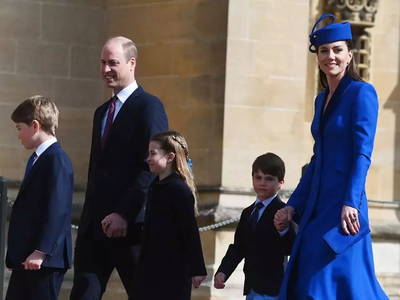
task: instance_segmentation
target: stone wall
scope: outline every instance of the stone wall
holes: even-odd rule
[[[369,194],[373,199],[390,200],[400,200],[400,186],[398,183],[400,179],[400,130],[399,132],[400,95],[400,2],[396,0],[380,1],[376,21],[376,25],[371,30],[372,42],[371,81],[377,89],[380,105],[380,109],[378,127],[372,164],[368,180],[368,190]]]
[[[153,1],[107,0],[107,6],[108,25],[107,32],[108,36],[123,35],[132,39],[137,45],[139,50],[137,76],[138,82],[148,91],[158,96],[165,105],[170,123],[170,128],[182,132],[188,141],[190,155],[194,163],[194,170],[199,186],[221,186],[221,164],[222,160],[223,120],[225,73],[228,0],[163,1]],[[202,198],[204,203],[208,196]]]
[[[225,98],[223,143],[222,185],[229,189],[249,189],[251,185],[251,164],[257,156],[267,152],[273,152],[282,157],[287,166],[285,189],[292,189],[297,185],[301,172],[301,168],[310,158],[310,151],[303,151],[304,142],[310,134],[308,126],[304,126],[305,120],[307,65],[307,40],[308,32],[309,0],[291,0],[269,1],[245,0],[231,0],[229,4],[227,63]]]
[[[17,138],[17,132],[10,116],[17,105],[32,95],[41,94],[54,100],[60,111],[58,138],[74,164],[77,184],[85,184],[90,147],[90,139],[92,119],[94,108],[104,101],[103,84],[99,75],[99,53],[104,40],[106,21],[103,0],[56,0],[30,1],[16,0],[12,1],[0,0],[0,126],[1,130],[0,141],[0,175],[18,182],[23,176],[27,159],[30,155],[29,151],[25,151]]]

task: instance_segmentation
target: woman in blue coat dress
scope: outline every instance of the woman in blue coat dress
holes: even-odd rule
[[[364,82],[357,73],[354,61],[351,28],[349,23],[335,23],[334,15],[323,15],[316,23],[310,36],[310,51],[316,53],[320,71],[320,81],[325,90],[316,97],[315,104],[315,114],[311,127],[311,131],[315,142],[313,150],[314,154],[299,184],[290,198],[287,206],[275,216],[276,227],[296,217],[299,224],[299,230],[283,282],[279,300],[375,300],[388,299],[376,279],[374,268],[371,238],[368,221],[368,205],[365,190],[365,183],[368,169],[370,165],[377,123],[378,109],[377,95],[373,86]],[[327,17],[333,17],[332,23],[315,31],[318,24]]]

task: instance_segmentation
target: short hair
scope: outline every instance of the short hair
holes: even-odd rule
[[[273,153],[268,152],[268,153],[258,156],[253,163],[252,168],[252,176],[259,171],[263,172],[262,173],[271,175],[277,177],[279,181],[283,181],[285,176],[285,165],[283,160],[277,155]]]
[[[137,59],[138,55],[138,51],[135,43],[131,40],[125,37],[121,36],[117,36],[108,39],[105,45],[106,45],[110,43],[118,43],[122,46],[123,52],[124,57],[127,63],[131,58]]]
[[[136,46],[134,42],[129,40],[130,41],[124,42],[122,43],[123,53],[126,60],[127,63],[132,57],[136,60],[138,55],[138,51]]]
[[[55,136],[58,126],[58,122],[59,112],[54,102],[43,96],[39,95],[35,95],[20,103],[11,115],[12,121],[16,123],[24,123],[30,126],[34,120],[38,121],[41,125],[41,129],[48,134]]]

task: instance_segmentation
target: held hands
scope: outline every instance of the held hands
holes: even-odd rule
[[[200,287],[201,283],[205,280],[206,276],[194,276],[196,277],[192,277],[192,283],[193,287],[197,289],[198,288]]]
[[[226,274],[222,273],[223,272],[219,272],[215,275],[214,280],[214,287],[217,289],[224,289],[225,285],[226,278]]]
[[[26,260],[26,261],[21,264],[24,265],[26,271],[27,270],[39,270],[44,260],[46,255],[45,254],[35,250]]]
[[[289,206],[287,206],[277,211],[274,218],[274,224],[277,230],[280,232],[284,231],[289,225],[289,224],[291,221],[294,214],[294,210],[293,207]]]
[[[112,213],[104,218],[101,223],[103,231],[109,238],[114,237],[124,237],[127,235],[127,231],[128,223],[122,216],[117,213]]]
[[[357,209],[353,207],[347,205],[343,205],[341,217],[341,222],[343,231],[348,235],[351,233],[352,235],[356,235],[359,231],[360,229],[360,225],[358,215],[359,214]]]

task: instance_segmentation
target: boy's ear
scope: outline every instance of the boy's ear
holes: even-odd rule
[[[281,189],[284,183],[284,180],[283,180],[279,182],[279,189]]]
[[[36,133],[40,131],[41,127],[40,123],[36,120],[33,120],[32,123],[33,129],[34,127],[35,133]]]

